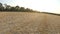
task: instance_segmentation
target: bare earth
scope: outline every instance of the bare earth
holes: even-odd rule
[[[60,34],[60,16],[53,15],[40,13],[36,13],[26,12],[0,12],[0,34]]]

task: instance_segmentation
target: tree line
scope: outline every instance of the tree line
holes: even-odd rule
[[[27,8],[16,6],[14,7],[9,5],[0,3],[0,11],[17,11],[28,12],[32,12],[34,10]]]

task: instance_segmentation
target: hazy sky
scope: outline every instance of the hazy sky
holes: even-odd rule
[[[60,15],[60,0],[0,0],[1,3],[5,4],[5,3],[12,6],[16,6],[17,5],[22,6],[28,8],[29,8],[40,11],[44,11],[48,12],[59,13]]]

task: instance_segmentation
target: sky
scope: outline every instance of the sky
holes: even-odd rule
[[[0,0],[1,3],[6,4],[13,6],[16,6],[17,5],[21,7],[30,8],[34,10],[36,10],[42,12],[47,12],[56,13],[60,14],[60,0]]]

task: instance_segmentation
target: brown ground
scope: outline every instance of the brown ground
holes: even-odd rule
[[[40,13],[36,13],[26,12],[0,12],[0,34],[60,34],[60,16],[53,15]]]

